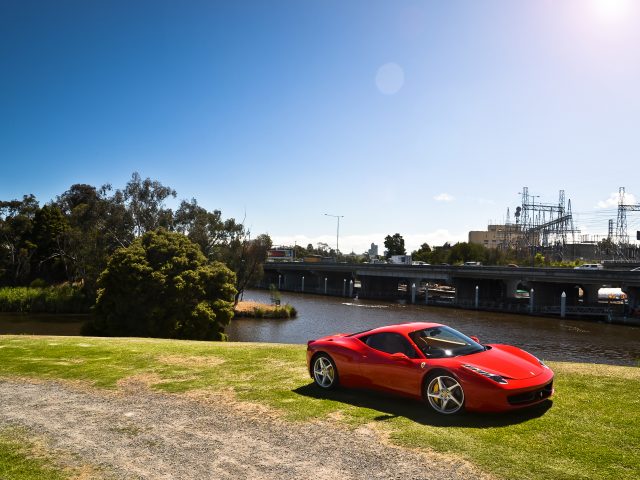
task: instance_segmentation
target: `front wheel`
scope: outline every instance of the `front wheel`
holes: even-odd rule
[[[454,414],[459,412],[463,409],[464,403],[464,392],[462,387],[456,379],[445,373],[432,375],[425,383],[425,397],[432,409],[441,414]]]
[[[313,361],[313,377],[316,384],[323,389],[332,389],[336,387],[338,383],[338,373],[334,362],[327,354],[318,354]]]

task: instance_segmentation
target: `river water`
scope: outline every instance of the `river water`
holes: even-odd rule
[[[89,316],[85,315],[43,314],[30,314],[4,313],[0,312],[0,335],[5,334],[53,335],[70,336],[76,336],[81,335],[81,329],[83,324]]]
[[[476,311],[441,307],[398,304],[374,301],[289,293],[281,293],[282,302],[292,304],[299,311],[296,319],[234,319],[227,329],[231,341],[243,341],[299,344],[326,335],[339,332],[356,332],[383,325],[415,321],[437,322],[449,325],[468,335],[477,335],[482,343],[505,343],[518,346],[546,360],[587,362],[638,366],[640,359],[640,327],[634,327],[584,321]],[[58,315],[21,315],[0,313],[0,334],[73,335],[80,335],[81,327],[86,317]],[[270,303],[269,292],[258,290],[245,291],[244,299]]]
[[[468,335],[477,335],[482,343],[506,343],[520,347],[545,360],[588,362],[638,366],[640,359],[640,328],[635,327],[585,321],[477,311],[428,306],[396,304],[376,301],[328,297],[307,294],[281,293],[282,303],[289,303],[297,309],[298,317],[294,319],[234,319],[227,330],[230,340],[287,343],[301,343],[329,334],[340,332],[356,332],[383,325],[415,321],[437,322],[449,325]],[[269,291],[251,290],[244,293],[244,299],[270,303]]]

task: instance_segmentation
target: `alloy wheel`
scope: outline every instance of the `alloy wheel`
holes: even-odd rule
[[[313,368],[314,378],[315,382],[322,388],[331,388],[335,382],[336,372],[333,364],[329,358],[323,355],[316,357]]]
[[[443,414],[453,414],[461,410],[464,404],[464,392],[461,386],[456,379],[450,376],[440,375],[431,379],[427,387],[426,393],[429,404],[436,412]]]

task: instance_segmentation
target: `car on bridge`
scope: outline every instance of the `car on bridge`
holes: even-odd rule
[[[604,268],[605,267],[601,264],[585,264],[574,267],[574,269],[581,270],[600,270]]]

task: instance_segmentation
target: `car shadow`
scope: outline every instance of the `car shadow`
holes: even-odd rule
[[[420,424],[425,425],[444,427],[453,426],[471,428],[502,427],[522,423],[542,416],[554,403],[549,399],[537,405],[531,407],[513,411],[498,413],[465,413],[457,415],[442,415],[432,411],[430,407],[419,401],[368,390],[338,388],[330,391],[320,389],[314,382],[293,390],[294,393],[311,398],[331,400],[359,407],[367,408],[381,412],[373,420],[378,421],[384,421],[399,417],[403,417]]]

